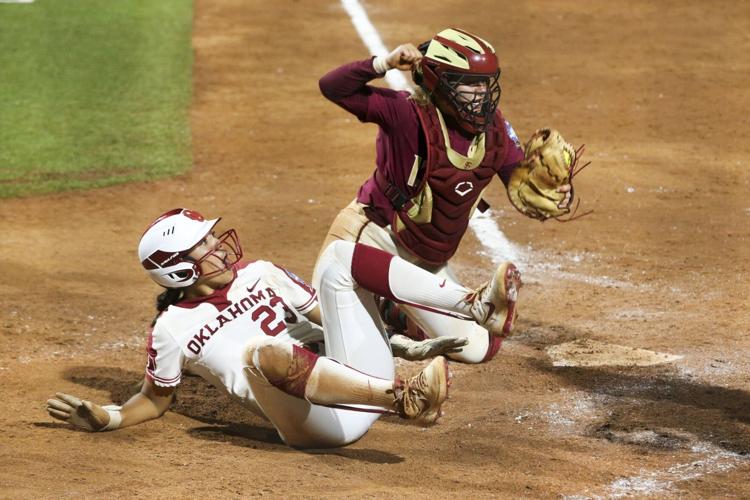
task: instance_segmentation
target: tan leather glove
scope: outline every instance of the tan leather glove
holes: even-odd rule
[[[577,159],[576,151],[561,135],[557,130],[544,128],[536,131],[525,145],[525,160],[512,172],[507,190],[509,198],[513,206],[526,216],[544,221],[550,218],[556,218],[569,213],[572,200],[572,192],[566,204],[560,206],[566,196],[566,192],[559,192],[558,188],[571,183]]]

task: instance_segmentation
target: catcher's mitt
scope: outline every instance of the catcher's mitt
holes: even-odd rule
[[[573,170],[583,150],[582,147],[577,151],[568,143],[563,138],[557,130],[544,128],[536,131],[525,145],[525,160],[512,172],[507,190],[509,198],[514,207],[527,216],[544,221],[550,218],[558,218],[570,212],[570,205],[573,199],[572,186],[570,194],[570,200],[563,208],[559,207],[566,194],[556,190],[561,186],[571,183],[573,177],[589,164],[583,165],[579,170]]]

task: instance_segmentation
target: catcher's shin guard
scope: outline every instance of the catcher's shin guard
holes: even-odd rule
[[[517,304],[518,292],[522,284],[520,274],[515,265],[509,262],[505,262],[498,267],[492,279],[480,287],[466,298],[471,305],[471,312],[477,323],[487,329],[490,334],[500,337],[507,337],[512,331],[514,322],[517,317]]]

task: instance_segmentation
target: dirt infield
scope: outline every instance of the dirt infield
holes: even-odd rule
[[[165,209],[186,204],[210,215],[221,215],[236,228],[250,257],[272,259],[308,278],[326,227],[373,168],[375,126],[361,124],[319,96],[316,80],[331,67],[368,55],[338,2],[195,1],[195,83],[192,119],[195,166],[191,174],[176,179],[72,194],[0,201],[2,284],[0,318],[0,464],[0,497],[120,496],[185,497],[427,496],[582,498],[634,496],[750,497],[750,350],[748,300],[750,293],[750,148],[744,134],[750,93],[747,89],[750,4],[738,2],[555,1],[550,2],[446,2],[438,10],[431,1],[407,7],[394,0],[370,2],[365,6],[388,46],[418,41],[451,24],[482,34],[498,48],[503,66],[503,109],[522,138],[546,124],[560,129],[573,143],[585,142],[592,163],[576,184],[577,193],[594,214],[570,224],[536,223],[513,211],[498,186],[489,196],[503,231],[523,252],[524,287],[517,335],[491,363],[477,366],[453,365],[456,376],[445,419],[427,430],[384,417],[360,442],[340,450],[301,452],[284,447],[268,424],[225,399],[197,379],[189,378],[178,393],[178,403],[160,420],[106,434],[79,433],[45,415],[43,402],[58,389],[100,402],[125,401],[142,375],[146,332],[157,290],[142,274],[134,251],[144,224]],[[553,366],[545,350],[559,343],[588,340],[682,356],[672,363],[650,366]],[[468,284],[476,285],[491,266],[479,241],[470,233],[460,251],[459,271]]]

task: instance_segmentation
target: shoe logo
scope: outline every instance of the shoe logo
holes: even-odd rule
[[[441,288],[444,288],[446,284],[446,280],[444,279],[442,283],[438,286]]]
[[[251,286],[253,287],[246,287],[248,293],[252,293],[254,289],[255,289],[258,284],[260,280],[260,278]]]
[[[454,191],[458,194],[463,197],[474,189],[473,183],[469,181],[462,181],[455,186]]]

